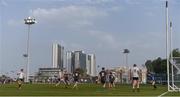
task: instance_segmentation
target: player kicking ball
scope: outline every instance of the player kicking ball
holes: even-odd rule
[[[17,73],[18,77],[17,81],[18,85],[18,89],[21,89],[22,85],[22,84],[24,81],[24,76],[23,69],[21,69],[20,72]]]
[[[133,91],[134,93],[136,89],[138,93],[140,91],[139,87],[140,89],[139,85],[140,81],[140,69],[136,66],[138,65],[134,64],[132,69],[131,70],[130,79],[132,79],[132,85]]]
[[[148,71],[148,75],[151,79],[151,83],[154,89],[158,88],[157,87],[155,83],[155,75],[153,73],[149,72]]]

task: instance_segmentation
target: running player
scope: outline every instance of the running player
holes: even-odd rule
[[[115,87],[114,86],[115,76],[111,73],[113,72],[110,72],[109,77],[109,88]]]
[[[106,86],[106,72],[104,67],[103,67],[101,72],[99,74],[99,78],[103,86],[104,89]]]
[[[59,84],[61,83],[65,83],[64,79],[63,74],[62,72],[59,72],[59,74],[57,78],[57,82],[55,86],[61,85]]]
[[[69,79],[67,71],[65,71],[63,78],[64,76],[64,78],[65,87],[66,89],[69,84]]]
[[[77,88],[75,89],[79,88],[77,87],[79,79],[79,75],[80,77],[79,72],[75,71],[74,75],[73,73],[74,83],[75,83],[73,87],[73,88]]]
[[[18,89],[21,89],[22,85],[22,84],[24,81],[24,75],[26,74],[23,73],[23,69],[21,69],[20,72],[17,73],[18,77],[17,81],[18,85]]]
[[[131,72],[130,76],[131,74],[130,78],[132,81],[132,85],[133,87],[132,86],[133,90],[134,93],[136,88],[139,93],[139,89],[140,77],[140,69],[136,66],[138,65],[134,64],[132,70],[131,68]]]
[[[155,90],[157,87],[155,83],[155,77],[153,73],[149,72],[148,71],[148,75],[151,79],[151,83]]]
[[[113,87],[115,87],[115,85],[118,79],[115,73],[115,72],[112,73],[114,77],[115,78],[113,83]]]

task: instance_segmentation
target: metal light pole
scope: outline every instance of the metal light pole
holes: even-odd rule
[[[128,64],[128,54],[130,53],[129,49],[124,49],[123,53],[126,55],[126,59],[125,57],[126,62],[126,66],[129,67]]]
[[[129,73],[129,68],[130,70],[128,63],[128,54],[130,53],[129,49],[124,49],[123,53],[125,54],[126,58],[126,65]],[[128,76],[128,72],[127,75],[127,83],[129,83]]]
[[[22,55],[27,58],[26,69],[26,77],[25,81],[28,82],[29,82],[29,64],[30,54],[29,50],[30,40],[30,34],[29,36],[30,32],[30,25],[37,23],[36,22],[34,18],[29,17],[25,19],[24,20],[25,24],[29,25],[28,26],[28,30],[27,43],[27,49],[26,54]]]
[[[97,65],[97,69],[98,73],[100,72],[99,67],[100,69],[100,65]]]
[[[167,79],[168,83],[167,81],[168,85],[168,91],[170,91],[170,86],[169,88],[170,83],[168,82],[170,82],[170,78],[168,77],[170,77],[169,72],[169,36],[168,27],[169,23],[168,22],[169,17],[168,16],[168,1],[166,1],[166,56],[167,62],[166,60],[167,64]]]

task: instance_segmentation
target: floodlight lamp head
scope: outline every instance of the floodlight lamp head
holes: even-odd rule
[[[31,19],[30,15],[27,19]]]
[[[36,23],[35,19],[30,17],[29,17],[25,19],[24,18],[25,24],[31,25]]]

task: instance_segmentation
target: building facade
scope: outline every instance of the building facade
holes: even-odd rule
[[[88,55],[86,57],[86,66],[87,74],[90,75],[91,73],[91,57],[92,56]]]
[[[79,68],[85,71],[86,71],[86,54],[82,51],[75,51],[74,54],[74,63],[75,69]]]
[[[96,59],[95,54],[90,54],[91,58],[91,67],[90,71],[91,69],[91,74],[89,75],[94,76],[96,76]]]
[[[84,69],[82,70],[86,71],[86,54],[82,51],[67,51],[66,54],[66,69],[69,73],[73,73],[77,68]]]
[[[70,73],[74,72],[75,67],[74,64],[74,53],[71,51],[67,51],[66,54],[66,69],[68,73]]]
[[[54,43],[52,47],[52,60],[53,68],[61,68],[62,69],[63,68],[64,60],[64,47],[56,43]]]
[[[96,61],[95,54],[88,54],[86,57],[86,66],[87,74],[91,76],[96,76],[97,75],[96,72]]]
[[[85,71],[86,73],[87,74],[91,76],[95,76],[97,75],[96,72],[96,59],[95,54],[86,54],[82,51],[67,51],[66,54],[66,71],[67,69],[68,73],[72,73],[77,69],[79,68]]]

